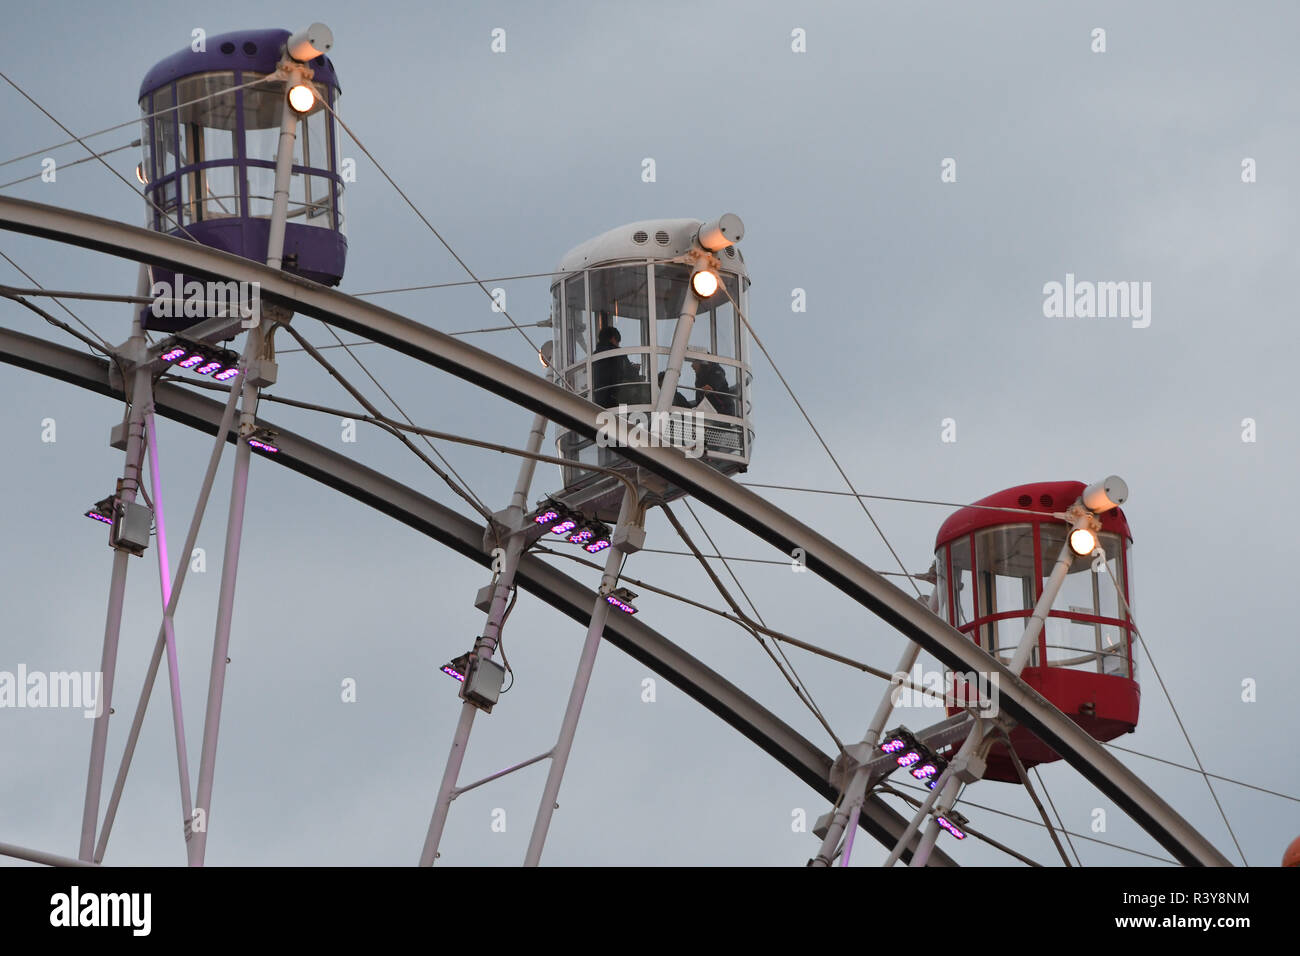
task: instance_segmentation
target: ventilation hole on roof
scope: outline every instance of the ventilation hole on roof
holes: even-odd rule
[[[728,246],[725,251],[727,256],[730,258],[734,258],[736,254],[732,246]]]
[[[660,230],[655,233],[655,238],[658,243],[667,246],[670,240],[669,234],[665,230]]]
[[[1023,508],[1029,508],[1032,504],[1032,497],[1029,495],[1021,495],[1018,499],[1018,505]]]
[[[644,230],[639,230],[634,233],[632,238],[634,243],[639,244],[644,244],[648,239],[648,235]]]
[[[235,44],[231,42],[227,41],[222,44],[221,45],[220,49],[223,54],[232,54],[235,50]]]
[[[1045,494],[1039,497],[1039,501],[1042,507],[1047,508],[1051,508],[1053,505],[1053,496]]]
[[[257,52],[257,45],[250,41],[244,43],[242,49],[245,54],[251,56],[255,55]]]

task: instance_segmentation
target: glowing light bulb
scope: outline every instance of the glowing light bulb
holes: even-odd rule
[[[310,85],[299,83],[290,88],[288,95],[289,105],[298,113],[307,113],[315,106],[316,96],[315,91]]]
[[[712,296],[717,292],[719,284],[718,276],[710,270],[702,269],[694,273],[691,280],[693,290],[698,297],[706,299]]]
[[[1077,555],[1084,556],[1092,554],[1097,548],[1097,537],[1090,529],[1080,527],[1071,531],[1069,538],[1070,547]]]

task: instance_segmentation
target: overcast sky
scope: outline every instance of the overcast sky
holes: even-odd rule
[[[70,129],[82,134],[132,119],[144,71],[204,31],[329,24],[345,120],[472,268],[485,278],[546,271],[577,243],[626,221],[738,213],[745,221],[753,324],[859,491],[960,503],[1027,481],[1125,477],[1136,548],[1135,612],[1164,681],[1209,771],[1297,794],[1291,522],[1280,511],[1296,485],[1294,276],[1300,259],[1294,159],[1300,152],[1294,45],[1300,13],[1289,4],[736,3],[426,5],[320,2],[295,23],[268,17],[266,4],[234,1],[207,9],[184,3],[67,4],[11,19],[0,39],[0,68]],[[207,860],[219,864],[412,864],[417,860],[460,705],[439,665],[469,648],[483,621],[471,604],[487,572],[390,519],[260,459],[252,469]],[[803,865],[819,841],[791,828],[796,809],[815,820],[826,803],[754,745],[660,678],[653,704],[641,699],[647,668],[602,646],[543,863]],[[0,547],[0,671],[97,669],[112,553],[83,510],[111,491],[123,461],[107,444],[121,404],[0,364],[6,541]],[[76,855],[92,724],[76,710],[0,710],[0,841]],[[478,719],[462,777],[469,781],[550,748],[559,726],[584,628],[523,593],[504,633],[517,683],[491,716]],[[344,292],[458,281],[465,275],[357,147],[357,181],[348,187],[349,255]],[[768,625],[890,670],[904,646],[899,635],[813,576],[774,563],[732,565]],[[0,169],[0,184],[37,172],[46,154],[59,160],[58,180],[9,186],[3,193],[139,224],[144,203],[97,162],[62,168],[84,152],[25,100],[0,85],[0,159],[45,150]],[[170,712],[161,686],[151,706],[106,861],[119,864],[184,863]],[[639,599],[643,620],[728,677],[828,752],[834,746],[746,631],[662,597]],[[419,424],[522,446],[532,415],[443,373],[368,346],[365,363]],[[441,863],[501,865],[521,862],[546,771],[540,764],[463,797],[452,807]],[[190,576],[177,620],[190,760],[197,773],[230,474],[227,454],[200,537],[207,571]],[[840,490],[845,486],[766,362],[755,355],[753,481]],[[131,565],[106,776],[112,781],[159,622],[154,550]],[[337,418],[263,407],[264,414],[462,511],[466,506],[388,435],[365,430],[345,444]],[[3,233],[0,248],[46,287],[132,293],[134,263]],[[1166,859],[1168,854],[1070,767],[1041,768],[1067,829]],[[1296,803],[1216,780],[1219,797],[1250,864],[1275,865],[1300,826]],[[841,738],[859,739],[883,689],[881,680],[792,649],[790,657]],[[1045,317],[1044,284],[1078,280],[1150,282],[1150,319]],[[763,491],[878,569],[893,570],[886,548],[851,498]],[[164,420],[161,451],[173,557],[181,546],[211,440]],[[1119,754],[1229,857],[1240,861],[1203,779],[1182,769]],[[503,324],[480,291],[459,288],[381,296],[382,304],[445,332]],[[1149,659],[1141,657],[1142,723],[1122,746],[1193,764]],[[944,507],[877,502],[872,511],[911,571],[928,567]],[[722,605],[696,564],[678,555],[636,554],[626,571],[706,603]],[[516,464],[490,452],[441,449],[492,508],[507,504]],[[282,357],[278,393],[349,408],[352,400],[301,353]],[[1043,863],[1059,862],[1043,828],[967,806],[971,824]],[[783,557],[705,508],[694,509],[725,555]],[[516,321],[544,320],[550,306],[545,278],[505,283]],[[983,782],[966,793],[977,804],[1037,820],[1021,787]],[[72,304],[73,310],[114,342],[130,331],[126,306]],[[1076,838],[1084,865],[1144,865],[1157,860]],[[518,334],[492,333],[470,340],[535,370],[536,358]],[[0,303],[3,326],[76,344],[15,304]],[[1006,864],[998,850],[944,838],[943,847],[964,864]],[[649,547],[681,550],[665,519],[649,518]],[[123,146],[139,135],[133,126],[91,140],[97,150]],[[862,838],[853,863],[880,863],[886,850]],[[540,466],[534,496],[558,488],[558,469]],[[358,368],[335,352],[340,369],[381,399]],[[297,320],[314,343],[333,341],[316,320]],[[137,150],[107,158],[130,179]],[[898,718],[920,728],[937,712],[915,709]],[[357,702],[341,701],[343,679],[356,679]],[[506,52],[491,52],[492,29],[505,29]],[[0,283],[28,283],[0,260]],[[792,312],[792,290],[806,290],[807,312]],[[641,181],[644,158],[655,159],[656,182]],[[562,563],[594,588],[597,573]]]

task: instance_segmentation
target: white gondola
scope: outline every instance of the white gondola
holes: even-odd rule
[[[597,440],[560,427],[556,437],[558,454],[575,465],[562,467],[564,490],[553,497],[591,517],[610,520],[618,510],[619,480],[580,465],[636,471],[617,449],[635,440],[671,445],[729,475],[746,471],[753,445],[751,371],[746,324],[749,276],[736,242],[744,235],[741,220],[731,213],[708,223],[693,219],[650,220],[621,226],[576,247],[562,258],[552,289],[553,340],[551,362],[556,380],[608,411],[601,418],[607,425]],[[679,489],[662,485],[655,496],[666,501],[682,496]]]

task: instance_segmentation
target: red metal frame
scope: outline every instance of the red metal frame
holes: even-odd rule
[[[964,534],[989,527],[1022,522],[1058,522],[1054,512],[1063,512],[1075,502],[1086,486],[1083,482],[1063,481],[1026,484],[1002,491],[979,500],[951,515],[940,528],[936,538],[936,546],[948,543]],[[1119,534],[1131,543],[1133,537],[1122,510],[1117,508],[1099,515],[1103,531]],[[1029,504],[1021,504],[1021,500],[1027,496]],[[1008,511],[988,510],[995,508],[1013,509]],[[1043,503],[1044,497],[1051,501],[1050,506]]]
[[[1033,528],[1035,604],[1042,596],[1044,583],[1041,533],[1045,525],[1064,526],[1055,513],[1064,511],[1077,500],[1085,486],[1082,482],[1050,482],[1017,486],[974,502],[987,507],[959,509],[944,522],[936,537],[936,556],[947,562],[948,622],[982,647],[981,632],[986,625],[995,630],[997,621],[1030,616],[1032,608],[982,614],[984,599],[979,592],[974,538],[977,531],[1007,525],[1029,523]],[[1126,640],[1129,669],[1127,677],[1048,664],[1046,627],[1038,636],[1038,665],[1025,667],[1021,678],[1099,740],[1110,740],[1135,728],[1139,715],[1140,687],[1134,678],[1133,624],[1130,614],[1115,617],[1049,609],[1048,617],[1118,627]],[[973,620],[958,626],[959,589],[951,553],[966,539],[973,584]],[[1132,535],[1122,510],[1114,509],[1099,516],[1103,531],[1119,536],[1122,546],[1120,582],[1126,602],[1129,597],[1129,558]],[[1022,727],[1011,731],[1012,744],[1026,767],[1060,758],[1053,751]],[[990,749],[986,778],[1014,782],[1020,780],[1003,744]],[[1015,511],[998,511],[993,508],[1007,508]],[[948,708],[951,715],[961,708]]]

